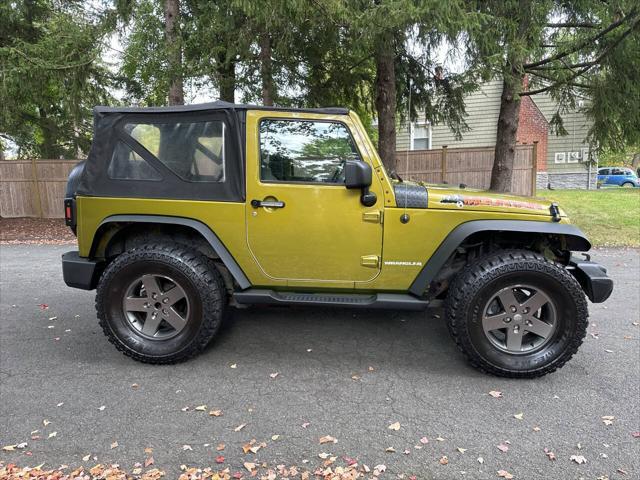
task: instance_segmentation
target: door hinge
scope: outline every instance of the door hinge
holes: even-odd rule
[[[361,257],[361,265],[367,267],[376,268],[379,266],[380,262],[380,257],[376,255],[366,255]]]
[[[383,218],[382,216],[382,212],[378,210],[374,210],[376,211],[369,211],[363,212],[363,221],[367,222],[378,223],[382,223]]]

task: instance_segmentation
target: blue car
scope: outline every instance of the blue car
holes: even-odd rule
[[[623,167],[602,167],[598,169],[598,184],[605,186],[639,187],[640,187],[640,180],[636,174],[632,169]]]

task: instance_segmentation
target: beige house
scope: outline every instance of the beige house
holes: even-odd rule
[[[596,167],[587,161],[591,155],[589,145],[586,139],[590,126],[588,119],[579,109],[566,112],[560,112],[567,135],[559,136],[549,130],[549,123],[558,109],[558,104],[548,95],[540,94],[529,97],[523,97],[518,135],[518,143],[529,143],[534,140],[539,141],[538,172],[538,188],[596,188]],[[400,125],[397,136],[397,150],[437,149],[447,146],[451,148],[460,147],[486,147],[495,145],[502,87],[502,80],[494,80],[484,84],[479,90],[468,95],[465,101],[467,116],[466,121],[470,130],[464,133],[462,140],[457,140],[447,125],[432,125],[426,120]]]

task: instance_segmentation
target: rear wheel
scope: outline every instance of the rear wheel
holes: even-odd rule
[[[622,187],[627,188],[631,188],[636,186],[631,182],[626,182],[622,184]]]
[[[174,363],[185,360],[201,352],[213,337],[221,324],[227,302],[226,293],[221,276],[208,258],[187,247],[171,244],[156,244],[134,249],[119,255],[107,268],[103,274],[97,289],[96,306],[100,323],[109,340],[122,352],[139,361],[150,363]]]
[[[547,374],[563,366],[576,352],[586,333],[588,314],[586,299],[578,282],[565,268],[534,252],[513,250],[492,254],[478,260],[460,272],[449,291],[446,306],[449,329],[458,346],[476,368],[499,376],[531,378]]]

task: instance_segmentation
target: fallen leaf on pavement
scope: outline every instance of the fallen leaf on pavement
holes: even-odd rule
[[[379,476],[375,474],[377,473],[375,472],[384,473],[386,470],[386,465],[382,464],[381,464],[374,467],[374,476]]]
[[[201,405],[194,408],[196,409],[194,410],[199,411],[206,411],[207,407],[206,405]]]
[[[442,465],[446,465],[450,462],[449,461],[447,456],[443,456],[439,459],[439,463]]]
[[[499,470],[498,472],[497,470],[497,475],[502,478],[509,480],[513,479],[514,477],[512,474],[505,470]]]
[[[462,453],[463,455],[467,450],[467,449],[459,447],[457,447],[458,452]]]
[[[622,475],[627,475],[627,472],[621,468],[616,469],[617,473],[621,474]]]
[[[49,420],[45,419],[44,421],[43,419],[43,424],[45,427],[49,425],[51,422]]]
[[[477,459],[478,463],[483,464],[484,464],[484,458],[482,457],[478,457]]]
[[[536,432],[537,432],[541,431],[540,427],[536,426],[534,426],[532,430]]]
[[[279,376],[279,372],[275,372],[273,373],[269,374],[270,378],[274,379]]]
[[[583,464],[587,462],[586,458],[584,456],[580,455],[571,455],[570,460],[573,461],[578,464]]]
[[[48,438],[52,438],[57,437],[57,432],[55,431],[53,432],[51,432],[48,436]]]
[[[256,464],[251,462],[244,462],[243,466],[244,466],[245,469],[251,473],[256,467]]]
[[[149,455],[152,454],[153,450],[153,448],[149,447],[148,447],[144,449],[144,453]]]
[[[631,434],[633,438],[640,438],[640,431],[635,431],[637,432],[632,432],[632,434]]]
[[[110,448],[113,449],[117,448],[119,445],[117,441],[114,441],[114,442],[110,444]]]
[[[399,422],[395,422],[388,426],[388,429],[396,431],[400,430],[401,426]]]
[[[306,429],[310,424],[310,422],[306,422],[301,425],[301,427]]]
[[[210,416],[218,417],[222,415],[222,410],[212,410],[208,412]]]
[[[440,442],[446,441],[445,440],[445,439],[441,437],[437,437],[436,440]]]
[[[100,411],[104,411],[106,407],[107,406],[102,405],[104,406],[101,406],[97,409]]]
[[[274,435],[270,438],[274,441],[278,440],[280,436],[281,435],[276,435],[278,434]]]
[[[155,462],[153,457],[147,457],[149,458],[145,459],[144,466],[145,468],[149,467],[149,466],[154,464],[154,462]]]
[[[235,369],[237,368],[237,364],[234,364],[230,365],[230,368]]]
[[[517,413],[519,414],[514,414],[513,417],[519,420],[522,420],[523,418],[523,413]]]
[[[245,424],[241,424],[235,428],[234,429],[235,432],[238,432],[242,430],[246,425],[246,422]]]
[[[508,445],[505,445],[504,443],[499,445],[498,444],[497,448],[504,453],[506,453],[509,449]]]
[[[225,459],[225,457],[223,456],[217,456],[215,459],[216,463],[220,464],[224,463]]]
[[[6,451],[14,451],[16,449],[16,445],[8,445],[1,448],[3,449],[1,450]]]
[[[186,444],[182,446],[183,451],[191,451],[194,449],[189,445]]]
[[[555,456],[554,452],[545,447],[544,449],[544,453],[545,453],[550,461],[552,461],[556,460],[556,456]]]
[[[225,449],[225,444],[223,443],[219,443],[216,448],[217,451],[221,451]]]
[[[421,442],[420,443],[424,444],[428,444],[429,442],[428,438],[425,436],[421,437],[419,441]]]
[[[135,383],[133,383],[132,385],[131,383],[131,388],[135,389],[139,388],[139,384]]]
[[[394,453],[396,452],[395,448],[391,447],[388,447],[384,450],[388,453]]]
[[[489,395],[495,398],[499,398],[503,397],[503,396],[502,392],[498,391],[491,391],[490,390]]]
[[[86,462],[90,460],[91,454],[88,454],[83,457],[82,458],[83,461]]]
[[[337,443],[337,439],[329,435],[327,435],[320,438],[319,441],[320,444],[333,443]]]
[[[608,426],[613,424],[614,416],[603,416],[601,417],[604,424]]]

